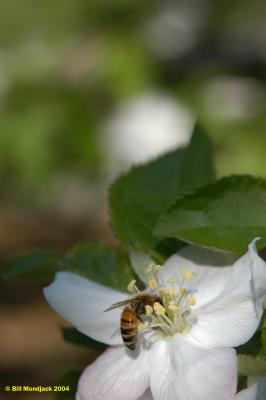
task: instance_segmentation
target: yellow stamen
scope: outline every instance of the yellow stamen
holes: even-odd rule
[[[154,311],[157,315],[164,316],[166,312],[165,308],[158,302],[155,302],[153,306]]]
[[[197,275],[196,272],[189,270],[182,270],[181,273],[184,279],[188,279],[189,280],[196,276]]]
[[[152,280],[149,280],[148,284],[149,288],[153,290],[157,288],[158,286],[157,281],[154,279],[150,279]]]
[[[160,271],[162,268],[162,266],[161,265],[157,265],[155,266],[154,266],[153,271],[156,275],[159,271],[160,273]]]
[[[145,305],[145,311],[146,315],[150,315],[153,314],[153,308],[149,305]]]
[[[190,297],[188,300],[188,304],[191,306],[195,306],[196,304],[196,300],[194,296]]]
[[[166,288],[161,288],[159,291],[159,293],[160,297],[164,297],[168,295],[168,289]]]
[[[168,295],[171,297],[176,297],[177,295],[177,289],[175,288],[169,288],[168,291]]]
[[[138,291],[136,285],[136,280],[132,280],[128,285],[127,287],[127,291],[130,293],[134,293]]]

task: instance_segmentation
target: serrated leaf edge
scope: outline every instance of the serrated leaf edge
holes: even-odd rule
[[[238,371],[239,375],[246,376],[262,376],[260,375],[266,376],[266,357],[262,355],[259,355],[255,357],[250,355],[238,355],[237,360],[238,358]],[[247,362],[252,364],[244,365],[242,365],[246,363]]]

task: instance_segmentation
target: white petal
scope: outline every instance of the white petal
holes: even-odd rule
[[[189,245],[180,250],[179,252],[174,255],[176,258],[179,267],[182,268],[188,269],[199,266],[205,267],[212,266],[220,267],[229,266],[233,264],[239,257],[233,254],[225,252],[207,249],[200,247]],[[177,266],[173,264],[172,267],[173,268],[172,272],[174,272],[174,268]],[[172,256],[167,260],[170,261],[173,256]]]
[[[248,380],[248,386],[251,385],[253,385],[249,387],[257,386],[257,397],[254,398],[257,400],[265,400],[266,396],[266,376],[261,376],[257,377],[249,377]],[[242,398],[240,399],[242,400]]]
[[[159,274],[159,281],[163,286],[168,279],[172,277],[177,277],[179,280],[179,285],[188,287],[191,289],[196,291],[197,307],[199,307],[211,301],[223,291],[228,279],[229,267],[231,265],[236,261],[237,257],[227,253],[217,252],[193,246],[188,246],[167,260]],[[196,272],[196,276],[192,279],[188,281],[185,280],[180,282],[181,274],[181,270],[189,270]]]
[[[128,297],[124,294],[91,281],[74,273],[64,272],[58,272],[53,283],[44,289],[44,294],[49,304],[65,319],[75,326],[81,332],[96,340],[109,344],[121,344],[122,342],[119,328],[120,322],[121,309],[115,309],[104,313],[106,309],[116,302],[125,300]]]
[[[147,284],[148,283],[147,274],[145,274],[145,272],[148,268],[153,267],[156,265],[155,261],[146,253],[143,250],[139,245],[135,244],[133,245],[135,246],[130,246],[129,255],[130,260],[131,264],[132,267],[135,272],[142,281],[142,282]]]
[[[124,346],[107,349],[95,362],[85,369],[80,379],[78,386],[78,394],[80,400],[136,400],[141,397],[149,385],[149,377],[150,375],[148,362],[147,351],[143,350],[138,353],[126,350]]]
[[[206,304],[222,293],[227,283],[230,272],[230,267],[237,262],[237,256],[228,253],[209,250],[193,246],[187,246],[178,253],[170,257],[166,262],[159,275],[160,284],[164,284],[168,278],[175,276],[179,277],[182,270],[185,269],[192,270],[198,274],[190,282],[184,282],[185,286],[187,283],[191,289],[197,290],[198,297],[197,304],[199,306]],[[251,270],[251,275],[254,282],[254,295],[260,302],[262,298],[266,298],[266,263],[258,256],[255,244],[258,239],[254,239],[250,244],[248,253],[238,261],[244,261],[245,267]]]
[[[257,395],[257,385],[256,383],[254,384],[248,388],[244,390],[243,390],[236,395],[236,400],[258,400]],[[260,399],[263,400],[263,398]]]
[[[262,277],[261,271],[262,267],[261,262],[265,264],[257,254],[252,243],[249,247],[249,251],[234,264],[233,267],[226,268],[223,274],[217,277],[217,282],[214,282],[215,292],[211,285],[208,290],[212,292],[213,300],[205,304],[201,304],[201,287],[199,290],[197,300],[199,300],[199,306],[195,308],[195,315],[197,320],[189,334],[190,338],[203,345],[209,347],[220,347],[224,346],[235,347],[248,341],[252,336],[259,325],[263,310],[262,307],[262,284],[257,282],[257,276]],[[256,287],[261,289],[256,293]],[[256,297],[257,294],[261,295]]]
[[[258,396],[256,400],[265,400],[266,396],[266,377],[264,376],[258,378]]]
[[[256,241],[259,239],[256,239],[252,241],[252,242],[249,246],[249,251],[250,261],[252,273],[252,277],[254,284],[253,288],[254,292],[253,294],[256,300],[256,305],[260,310],[261,302],[263,302],[266,298],[266,264],[264,260],[260,257],[258,256],[256,248]]]
[[[151,389],[154,400],[204,400],[208,399],[223,400],[233,400],[236,391],[237,371],[237,366],[235,350],[226,348],[212,349],[212,350],[189,344],[184,337],[179,336],[169,341],[158,341],[153,350],[150,358],[151,366]]]

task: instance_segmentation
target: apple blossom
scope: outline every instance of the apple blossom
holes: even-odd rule
[[[255,379],[255,383],[250,383],[254,381],[254,379],[252,379],[252,381],[248,380],[248,381],[250,384],[248,388],[244,389],[237,393],[234,400],[265,400],[266,388],[266,377],[262,377]],[[139,400],[153,400],[152,394],[150,390],[149,388]],[[77,396],[77,400],[79,400],[78,398]]]
[[[241,391],[236,395],[235,400],[259,400],[257,396],[258,392],[258,389],[257,384],[253,384],[252,386],[248,387],[248,388]]]
[[[194,118],[189,110],[176,99],[163,93],[154,91],[142,94],[135,97],[116,110],[108,119],[102,128],[103,134],[98,137],[101,141],[101,145],[105,151],[107,159],[106,174],[112,178],[133,165],[146,162],[164,153],[185,145],[189,142],[192,133],[194,122]]]
[[[247,388],[243,390],[242,390],[235,396],[234,400],[265,400],[266,387],[262,385],[266,385],[266,378],[263,378],[263,384],[262,381],[258,383],[256,382],[251,385]],[[153,400],[152,394],[150,390],[147,390],[144,394],[139,400]]]
[[[232,259],[228,256],[190,246],[170,257],[162,267],[151,265],[141,276],[146,278],[147,287],[146,292],[160,296],[162,305],[153,308],[151,315],[140,316],[143,321],[139,327],[139,342],[135,351],[128,350],[123,344],[119,329],[121,310],[116,308],[108,312],[103,312],[113,304],[126,299],[127,295],[69,272],[58,272],[54,282],[44,290],[46,299],[53,308],[80,331],[95,339],[111,346],[92,364],[85,369],[79,381],[77,399],[82,400],[125,400],[148,399],[151,393],[154,400],[204,400],[208,399],[223,400],[231,400],[235,398],[237,379],[237,357],[233,348],[247,342],[258,328],[263,311],[262,304],[266,291],[266,264],[257,254],[254,240],[249,246],[248,252],[230,266]],[[136,287],[134,282],[129,289]]]
[[[259,376],[255,377],[249,377],[248,380],[248,388],[244,391],[239,393],[239,398],[236,399],[239,400],[265,400],[266,396],[266,376]],[[246,397],[241,397],[242,393],[246,393],[245,394]]]

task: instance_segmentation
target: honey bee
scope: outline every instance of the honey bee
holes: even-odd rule
[[[121,315],[120,324],[121,335],[124,343],[127,348],[133,351],[136,347],[138,339],[138,320],[142,322],[141,316],[146,314],[145,306],[153,306],[156,301],[162,304],[160,297],[155,295],[151,295],[147,293],[139,293],[134,297],[114,304],[109,308],[105,311],[108,311],[122,306],[126,306],[123,310]]]

